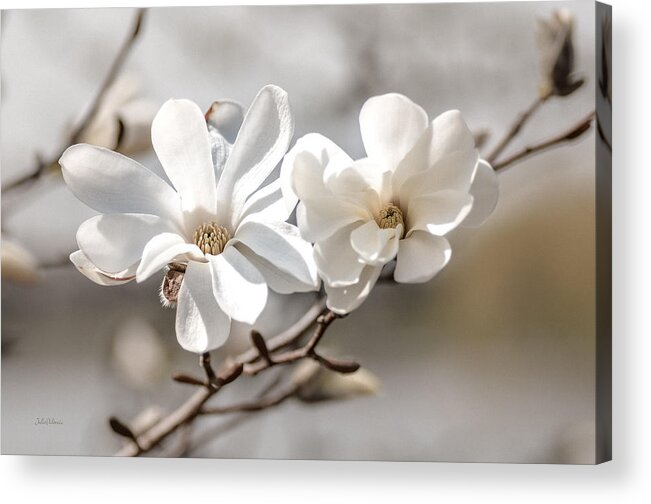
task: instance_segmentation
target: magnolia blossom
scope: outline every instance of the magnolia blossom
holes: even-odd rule
[[[341,314],[352,311],[364,301],[380,275],[384,265],[396,259],[394,280],[406,283],[425,282],[438,273],[450,260],[451,250],[445,235],[462,223],[473,226],[479,226],[493,210],[497,202],[498,186],[495,173],[488,163],[479,159],[472,134],[457,111],[446,112],[429,122],[426,112],[403,95],[389,94],[370,98],[363,106],[359,117],[362,139],[368,157],[354,161],[330,140],[318,134],[309,134],[301,138],[285,158],[282,168],[283,190],[290,200],[296,194],[300,200],[297,209],[298,225],[304,238],[315,243],[314,256],[328,296],[327,304],[330,309]]]
[[[102,285],[122,284],[134,279],[141,283],[160,269],[168,267],[162,291],[167,300],[177,303],[176,330],[179,342],[187,351],[204,352],[221,346],[228,337],[232,319],[253,324],[267,303],[268,287],[280,293],[316,290],[320,283],[312,257],[312,246],[302,239],[296,227],[285,222],[296,204],[296,198],[283,199],[279,178],[263,185],[287,150],[293,133],[293,121],[286,93],[278,87],[268,86],[260,91],[244,119],[234,144],[228,143],[206,119],[197,105],[187,100],[170,100],[163,105],[152,123],[152,144],[169,180],[165,180],[135,161],[104,148],[83,144],[70,147],[60,160],[65,181],[77,198],[103,214],[85,221],[78,230],[77,239],[80,250],[71,255],[71,260],[88,278]]]

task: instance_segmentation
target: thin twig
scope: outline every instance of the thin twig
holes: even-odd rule
[[[137,12],[135,21],[128,37],[123,44],[115,58],[108,72],[89,107],[78,124],[70,134],[63,146],[58,149],[57,154],[49,160],[40,160],[37,167],[31,173],[5,185],[1,191],[5,194],[25,185],[30,185],[38,180],[47,172],[49,168],[58,166],[58,161],[65,150],[71,145],[78,143],[87,127],[95,118],[107,93],[117,78],[129,54],[141,31],[146,9],[140,8]]]
[[[503,169],[527,157],[539,152],[562,145],[579,137],[584,133],[589,130],[596,113],[593,111],[570,129],[545,141],[527,147],[507,158],[492,165],[496,171]]]
[[[523,112],[522,112],[506,134],[487,157],[486,159],[489,163],[493,164],[498,157],[510,143],[519,133],[527,122],[538,109],[542,105],[546,102],[550,95],[538,96],[535,101]]]

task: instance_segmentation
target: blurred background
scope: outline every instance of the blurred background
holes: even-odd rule
[[[376,396],[311,405],[294,402],[242,420],[218,436],[228,419],[208,418],[196,423],[190,456],[209,457],[590,463],[595,459],[595,284],[594,133],[576,143],[531,159],[500,173],[501,197],[495,213],[480,230],[457,230],[450,238],[454,252],[450,264],[431,283],[413,286],[379,285],[362,307],[330,329],[325,344],[333,355],[352,356],[379,378],[382,387]],[[589,2],[273,7],[151,8],[123,72],[136,108],[134,125],[169,97],[191,98],[206,110],[215,99],[228,98],[248,105],[260,87],[271,82],[288,90],[296,121],[296,138],[314,130],[325,134],[356,158],[364,155],[357,119],[360,106],[370,96],[391,91],[404,93],[433,115],[458,107],[473,131],[490,131],[486,152],[536,96],[540,80],[534,23],[564,5],[576,15],[576,67],[588,83],[569,98],[551,98],[512,145],[509,152],[570,127],[594,108],[594,5]],[[107,418],[114,414],[129,420],[151,405],[169,411],[190,394],[187,387],[170,381],[172,371],[196,372],[196,357],[179,349],[174,332],[174,312],[160,307],[157,292],[161,278],[111,288],[94,285],[67,263],[79,224],[92,215],[53,174],[18,198],[2,198],[3,244],[20,243],[41,267],[24,278],[2,278],[2,453],[110,455],[123,443],[108,427]],[[54,156],[76,120],[91,101],[132,24],[135,12],[129,9],[2,11],[1,183],[4,187],[34,169],[40,157]],[[274,297],[257,327],[268,336],[298,318],[312,300],[309,296]],[[218,396],[223,405],[246,398],[260,390],[260,383],[244,379]],[[248,327],[242,326],[221,356],[245,346]],[[134,148],[135,156],[150,168],[159,169],[153,152]],[[57,425],[35,425],[37,417],[61,420]]]

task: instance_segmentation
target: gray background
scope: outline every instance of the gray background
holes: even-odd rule
[[[434,281],[422,286],[378,287],[360,310],[332,328],[327,340],[334,352],[353,356],[378,375],[384,385],[380,396],[312,407],[290,404],[243,423],[241,427],[193,451],[195,456],[590,463],[594,455],[594,212],[593,141],[586,141],[520,164],[501,175],[501,200],[495,213],[481,230],[452,235],[453,261]],[[533,28],[536,17],[547,15],[560,4],[521,4],[268,8],[158,9],[151,11],[141,39],[127,67],[143,79],[143,92],[161,102],[170,97],[189,97],[205,108],[213,99],[228,97],[248,104],[261,85],[272,82],[288,90],[296,118],[297,136],[316,130],[327,135],[355,156],[363,154],[356,116],[366,97],[388,91],[404,92],[432,114],[459,107],[472,129],[490,128],[494,140],[537,92],[538,68]],[[189,392],[169,382],[167,370],[194,369],[194,358],[178,350],[173,332],[173,313],[157,306],[157,281],[111,289],[95,286],[70,268],[56,268],[36,288],[2,284],[2,453],[111,454],[120,444],[105,426],[109,413],[129,418],[151,402],[171,408]],[[54,152],[70,122],[94,92],[131,22],[130,10],[62,11],[10,12],[2,22],[2,182],[9,181],[32,165],[35,152]],[[75,227],[92,214],[56,183],[53,188],[24,203],[4,222],[5,229],[26,242],[43,263],[58,263],[74,246]],[[570,4],[577,16],[578,67],[589,83],[571,99],[551,101],[513,147],[569,126],[593,107],[593,11],[589,3]],[[159,374],[142,385],[115,375],[115,334],[125,317],[142,317],[156,327],[166,358]],[[273,303],[262,327],[269,334],[280,324],[276,309],[281,305],[297,315],[308,300],[298,297]],[[246,384],[223,395],[224,403],[250,393],[254,385]],[[34,426],[35,417],[60,417],[63,426]]]

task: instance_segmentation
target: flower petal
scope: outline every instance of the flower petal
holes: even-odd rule
[[[464,192],[468,192],[476,169],[478,158],[478,153],[476,149],[467,149],[462,151],[455,151],[444,156],[432,167],[426,170],[417,172],[406,180],[399,189],[399,202],[407,202],[416,197],[441,190],[452,190]]]
[[[242,123],[244,115],[242,106],[238,103],[226,100],[214,101],[205,116],[206,122],[215,129],[230,143],[234,142]]]
[[[70,260],[79,271],[90,280],[99,285],[106,286],[122,285],[136,279],[135,271],[136,273],[137,264],[132,265],[128,268],[122,271],[115,273],[107,273],[102,271],[95,266],[81,250],[73,252],[70,256]]]
[[[366,101],[361,110],[359,119],[362,138],[368,157],[372,160],[383,165],[387,169],[394,170],[403,158],[412,148],[427,127],[428,121],[427,113],[419,106],[403,95],[395,93],[391,93],[371,98]]]
[[[77,232],[77,242],[80,248],[93,264],[105,272],[119,272],[140,260],[145,246],[153,236],[166,232],[175,232],[174,226],[168,221],[157,216],[145,214],[103,214],[89,219],[82,223]]]
[[[179,293],[176,314],[176,333],[179,344],[186,350],[197,353],[202,353],[213,350],[223,345],[229,336],[231,324],[231,319],[224,312],[216,301],[213,292],[210,268],[209,263],[189,262],[187,267]]]
[[[216,183],[211,151],[211,143],[204,115],[196,104],[188,100],[168,100],[160,109],[152,124],[152,145],[167,175],[181,197],[182,208],[187,212],[193,212],[198,209],[213,216],[216,210]]]
[[[294,130],[294,123],[289,104],[287,93],[279,87],[268,85],[258,93],[244,119],[219,182],[217,192],[219,201],[228,203],[218,214],[220,219],[230,223],[233,228],[237,227],[242,209],[248,197],[257,190],[271,173],[288,149]]]
[[[319,273],[327,284],[333,287],[341,287],[350,285],[358,282],[364,265],[359,259],[358,253],[352,248],[350,235],[353,230],[361,225],[359,222],[348,225],[339,230],[327,238],[316,243],[314,247],[314,257]]]
[[[345,200],[336,198],[332,196],[324,196],[301,200],[297,207],[297,221],[302,237],[311,242],[315,242],[328,237],[346,225],[356,222],[372,219],[370,212],[358,205]]]
[[[325,178],[327,187],[334,194],[341,197],[368,200],[370,194],[375,193],[377,202],[390,200],[392,186],[391,184],[393,172],[366,158],[355,161],[352,165],[342,165],[343,169],[336,170],[331,170],[330,166],[326,169]],[[378,211],[378,208],[373,211]]]
[[[400,241],[394,278],[399,283],[417,283],[426,282],[434,276],[448,263],[451,256],[451,248],[446,238],[423,231],[416,231],[407,238]]]
[[[269,288],[280,294],[290,294],[298,292],[310,292],[315,290],[313,283],[303,283],[295,277],[279,269],[269,261],[263,257],[258,255],[241,242],[234,245],[258,270],[262,275]]]
[[[275,179],[274,181],[260,189],[250,196],[243,208],[241,214],[241,225],[248,220],[283,222],[287,220],[293,211],[298,200],[294,198],[293,204],[282,193],[280,179]]]
[[[471,210],[474,199],[469,194],[457,191],[445,190],[414,198],[410,201],[407,214],[408,221],[407,226],[408,231],[407,236],[416,230],[423,230],[441,236],[455,228],[461,223]]]
[[[491,214],[497,205],[499,193],[499,183],[497,175],[490,164],[481,159],[478,163],[474,178],[470,188],[470,192],[474,199],[472,209],[463,222],[463,226],[472,227],[480,227]]]
[[[343,287],[332,287],[325,283],[324,285],[327,296],[326,306],[334,312],[341,315],[349,313],[360,306],[367,297],[378,279],[382,270],[382,266],[365,266],[360,276],[359,281],[351,285]]]
[[[235,320],[250,324],[254,324],[266,305],[268,291],[263,276],[245,256],[233,246],[227,246],[223,252],[217,256],[207,255],[211,267],[214,296],[225,313]]]
[[[209,124],[208,126],[208,130],[211,146],[211,153],[215,177],[215,183],[217,184],[223,172],[224,167],[229,156],[232,146],[219,132],[218,130]]]
[[[352,159],[339,147],[329,139],[319,134],[311,133],[300,138],[284,159],[281,168],[281,181],[283,194],[287,197],[290,203],[297,198],[302,199],[324,195],[324,173],[331,160],[337,160],[337,164],[353,164]]]
[[[400,187],[408,178],[421,171],[425,171],[432,167],[448,154],[457,151],[472,151],[475,147],[474,136],[467,126],[458,110],[452,110],[443,113],[434,119],[407,155],[401,161],[395,171],[394,180],[394,187]]]
[[[351,246],[356,251],[359,256],[360,260],[367,264],[374,265],[380,265],[384,264],[393,258],[397,252],[398,242],[403,229],[401,225],[396,228],[381,229],[373,218],[350,233]]]
[[[181,218],[180,200],[175,190],[159,177],[140,164],[118,153],[99,147],[83,144],[78,144],[68,148],[59,160],[65,182],[78,199],[101,213],[143,213],[157,215],[179,222]]]
[[[252,220],[241,225],[237,230],[234,239],[242,242],[256,254],[267,260],[278,269],[294,277],[304,284],[311,284],[315,291],[319,285],[319,279],[311,245],[300,237],[298,228],[288,223],[257,222]]]
[[[185,262],[189,260],[200,261],[204,261],[204,255],[196,245],[188,243],[182,237],[175,233],[168,232],[154,236],[145,246],[142,253],[142,258],[137,270],[137,281],[141,282],[145,280],[154,273],[162,268],[168,263],[180,261]]]

